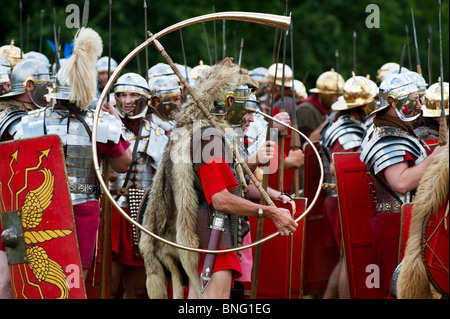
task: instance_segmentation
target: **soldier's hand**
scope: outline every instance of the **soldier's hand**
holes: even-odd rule
[[[296,231],[298,225],[292,217],[290,211],[286,209],[277,207],[267,206],[264,212],[264,216],[270,218],[274,224],[281,236],[287,236],[291,234]]]
[[[110,114],[120,121],[121,121],[121,119],[116,108],[108,102],[105,102],[102,106],[102,111],[106,112]]]
[[[299,150],[292,150],[292,148],[289,152],[288,157],[292,163],[292,166],[297,167],[299,167],[303,165],[304,163],[304,155],[302,151],[303,150],[297,149]]]
[[[286,112],[280,112],[282,113],[278,113],[273,117],[280,121],[288,125],[292,124],[291,123],[290,117],[288,113]],[[286,127],[281,124],[277,123],[278,122],[273,121],[273,128],[275,128],[280,132],[286,129]]]
[[[256,159],[258,164],[265,164],[271,160],[274,155],[274,150],[275,142],[271,141],[267,141],[261,145],[258,150]]]

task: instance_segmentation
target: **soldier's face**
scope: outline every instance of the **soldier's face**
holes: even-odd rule
[[[108,80],[108,72],[106,71],[102,72],[100,72],[98,73],[98,77],[99,83],[101,87],[105,87]]]
[[[128,113],[134,109],[135,107],[135,103],[134,103],[140,96],[141,95],[137,93],[127,92],[121,92],[119,95],[119,97],[121,104],[122,109],[124,113]]]
[[[177,109],[179,109],[181,105],[181,96],[176,96],[172,98],[171,102],[175,104],[177,107]]]
[[[244,115],[245,123],[242,127],[244,134],[248,129],[251,123],[254,122],[254,113],[252,112],[248,112]]]

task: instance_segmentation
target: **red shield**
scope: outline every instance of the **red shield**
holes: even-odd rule
[[[278,236],[262,244],[256,298],[259,299],[290,299],[298,299],[301,292],[301,279],[303,251],[303,242],[304,218],[299,221],[297,231],[291,236]],[[294,216],[294,220],[298,217],[305,211],[306,205],[306,198],[295,198],[296,210]],[[268,220],[264,220],[263,237],[270,235],[277,232],[276,227]],[[258,221],[256,217],[250,217],[250,224],[252,241],[256,241],[256,232]],[[278,200],[273,200],[276,206],[292,210],[291,204],[284,204]],[[246,283],[244,286],[246,290],[250,290],[251,283]]]
[[[406,203],[402,205],[401,216],[401,224],[400,245],[399,258],[399,262],[403,259],[406,247],[407,241],[409,237],[409,231],[411,222],[412,212],[412,204],[410,203]]]
[[[436,289],[447,299],[449,295],[449,217],[448,213],[449,212],[448,196],[443,202],[437,213],[432,213],[428,215],[428,218],[425,222],[423,234],[424,242],[422,248],[422,253],[425,262],[428,275],[430,280]]]
[[[373,203],[373,190],[371,186],[371,180],[365,165],[360,159],[360,153],[333,153],[333,159],[335,166],[335,170],[337,185],[342,232],[349,285],[350,298],[366,299],[381,298],[386,297],[379,283],[379,272],[375,260],[375,254],[372,245],[370,225],[370,220],[375,211]]]
[[[306,217],[305,226],[304,258],[303,265],[304,270],[303,275],[303,294],[308,295],[321,296],[325,290],[331,273],[339,259],[339,248],[334,246],[327,245],[324,234],[327,232],[331,232],[324,220],[325,215],[324,198],[321,191],[315,204]],[[311,145],[307,142],[304,147],[303,184],[303,195],[311,202],[316,194],[320,179],[320,171],[318,159]],[[319,150],[319,143],[314,141],[314,146]]]
[[[66,176],[62,146],[59,137],[55,135],[8,142],[0,144],[0,173],[1,197],[2,241],[6,247],[14,297],[18,299],[54,299],[85,298],[85,292],[82,277],[82,271],[78,249],[72,208]],[[14,233],[19,234],[18,238],[14,239]]]

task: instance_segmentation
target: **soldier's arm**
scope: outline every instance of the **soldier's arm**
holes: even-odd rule
[[[234,195],[230,193],[227,189],[224,189],[211,196],[212,204],[215,210],[221,211],[226,213],[244,216],[258,216],[258,211],[260,207],[264,213],[262,217],[271,219],[277,229],[281,235],[289,236],[289,232],[294,232],[298,225],[291,216],[289,210],[281,208],[257,204]]]
[[[407,192],[417,188],[424,173],[433,160],[435,156],[443,150],[443,147],[439,146],[434,149],[433,153],[418,164],[414,166],[409,167],[407,162],[398,163],[388,167],[384,171],[384,175],[387,181],[393,190],[401,194],[405,194]]]
[[[130,165],[132,160],[132,149],[130,145],[126,150],[121,156],[115,157],[110,157],[108,158],[108,162],[112,169],[118,173],[125,173],[130,169]]]

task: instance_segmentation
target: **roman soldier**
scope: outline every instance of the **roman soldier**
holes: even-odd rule
[[[155,111],[151,115],[151,121],[165,130],[167,135],[172,130],[175,124],[173,117],[173,113],[179,110],[181,103],[181,88],[176,80],[176,76],[153,76],[148,83],[151,94],[151,108]]]
[[[8,93],[10,90],[10,86],[11,84],[10,79],[7,68],[1,65],[0,66],[0,95],[2,95]]]
[[[16,132],[15,127],[22,117],[30,110],[45,106],[45,100],[44,95],[47,91],[46,89],[50,81],[49,74],[44,65],[39,61],[30,59],[18,63],[11,74],[11,80],[13,84],[10,92],[0,96],[0,141],[5,141],[12,140]],[[12,298],[11,282],[8,267],[8,263],[5,248],[0,240],[0,298]],[[8,74],[6,76],[9,82]],[[35,103],[43,103],[42,105]]]
[[[385,78],[379,87],[381,102],[374,112],[373,124],[367,131],[361,146],[362,150],[360,158],[366,165],[370,173],[375,192],[374,200],[376,211],[371,220],[371,228],[374,248],[380,273],[381,286],[388,296],[391,278],[398,263],[400,230],[401,226],[400,215],[402,203],[410,203],[412,193],[417,187],[421,178],[436,154],[442,151],[442,147],[436,147],[432,153],[426,144],[416,136],[410,124],[421,115],[418,89],[414,82],[404,73],[399,73]]]
[[[110,184],[111,194],[115,195],[118,205],[135,220],[137,220],[139,205],[150,185],[155,171],[161,160],[163,152],[168,140],[164,130],[155,124],[145,119],[150,97],[150,91],[146,80],[137,73],[126,73],[120,77],[114,85],[115,105],[125,127],[125,135],[133,151],[131,167],[126,173],[118,174],[116,179]],[[122,282],[124,290],[124,298],[145,298],[145,276],[144,263],[138,251],[138,233],[136,227],[124,219],[114,206],[112,212],[112,250],[113,254],[112,271],[112,296],[115,296]]]
[[[336,247],[340,253],[340,259],[338,263],[335,267],[329,279],[327,288],[324,294],[324,299],[333,298],[348,298],[348,288],[346,282],[346,270],[341,247],[341,228],[339,214],[338,201],[335,183],[334,165],[332,161],[333,153],[338,152],[355,152],[359,150],[366,128],[365,124],[366,114],[365,110],[368,104],[376,104],[374,99],[377,94],[378,88],[374,82],[362,76],[354,76],[344,83],[344,92],[332,106],[331,108],[333,112],[329,116],[326,121],[322,130],[320,144],[322,150],[321,155],[325,173],[324,182],[331,187],[323,188],[324,200],[324,206],[326,217],[324,219],[329,225],[332,232],[325,234],[327,245],[331,247]]]
[[[441,82],[439,81],[428,88],[424,95],[425,102],[422,108],[422,116],[414,122],[413,121],[414,132],[428,144],[431,146],[437,144],[439,135],[439,128],[441,112]],[[448,122],[449,108],[448,102],[449,90],[449,83],[444,81],[444,100],[445,98],[444,106],[447,123]]]
[[[82,266],[85,274],[92,264],[94,257],[95,246],[100,219],[100,205],[98,199],[100,192],[93,165],[91,146],[93,119],[93,111],[89,109],[89,104],[95,99],[97,75],[95,68],[95,63],[102,50],[102,42],[100,36],[93,30],[89,28],[82,28],[76,35],[74,41],[74,53],[68,60],[67,64],[59,70],[53,88],[53,92],[45,95],[45,99],[54,100],[54,107],[43,107],[24,114],[19,121],[15,122],[9,132],[15,139],[41,136],[47,134],[58,134],[64,147],[66,168],[70,194],[73,207]],[[106,158],[111,168],[118,172],[126,172],[131,162],[131,153],[130,144],[125,138],[119,115],[112,109],[104,108],[99,121],[99,129],[97,133],[98,150],[101,157]],[[29,59],[20,63],[24,63],[37,60]]]
[[[187,101],[175,116],[177,124],[172,132],[160,166],[155,176],[144,215],[143,226],[158,235],[187,247],[217,249],[236,247],[238,240],[237,228],[243,216],[258,216],[271,218],[281,235],[289,235],[289,231],[295,231],[297,225],[287,210],[252,203],[240,197],[240,174],[221,132],[213,127],[190,95]],[[167,298],[166,282],[164,269],[170,271],[175,298],[183,298],[182,271],[186,273],[189,279],[189,298],[229,298],[232,279],[240,276],[241,269],[237,252],[217,254],[214,264],[204,269],[204,262],[210,254],[200,253],[167,245],[150,236],[142,235],[139,246],[144,259],[147,273],[147,290],[151,298]],[[244,69],[227,58],[214,66],[196,81],[196,88],[203,103],[211,112],[218,103],[222,102],[226,108],[231,106],[234,98],[228,92],[241,85],[257,86]],[[219,246],[211,248],[210,244],[211,226],[214,226],[214,234],[220,231]],[[223,115],[215,115],[216,121],[224,131],[230,127]],[[201,275],[208,283],[206,287],[202,285]],[[222,227],[217,228],[219,220],[223,222]]]

